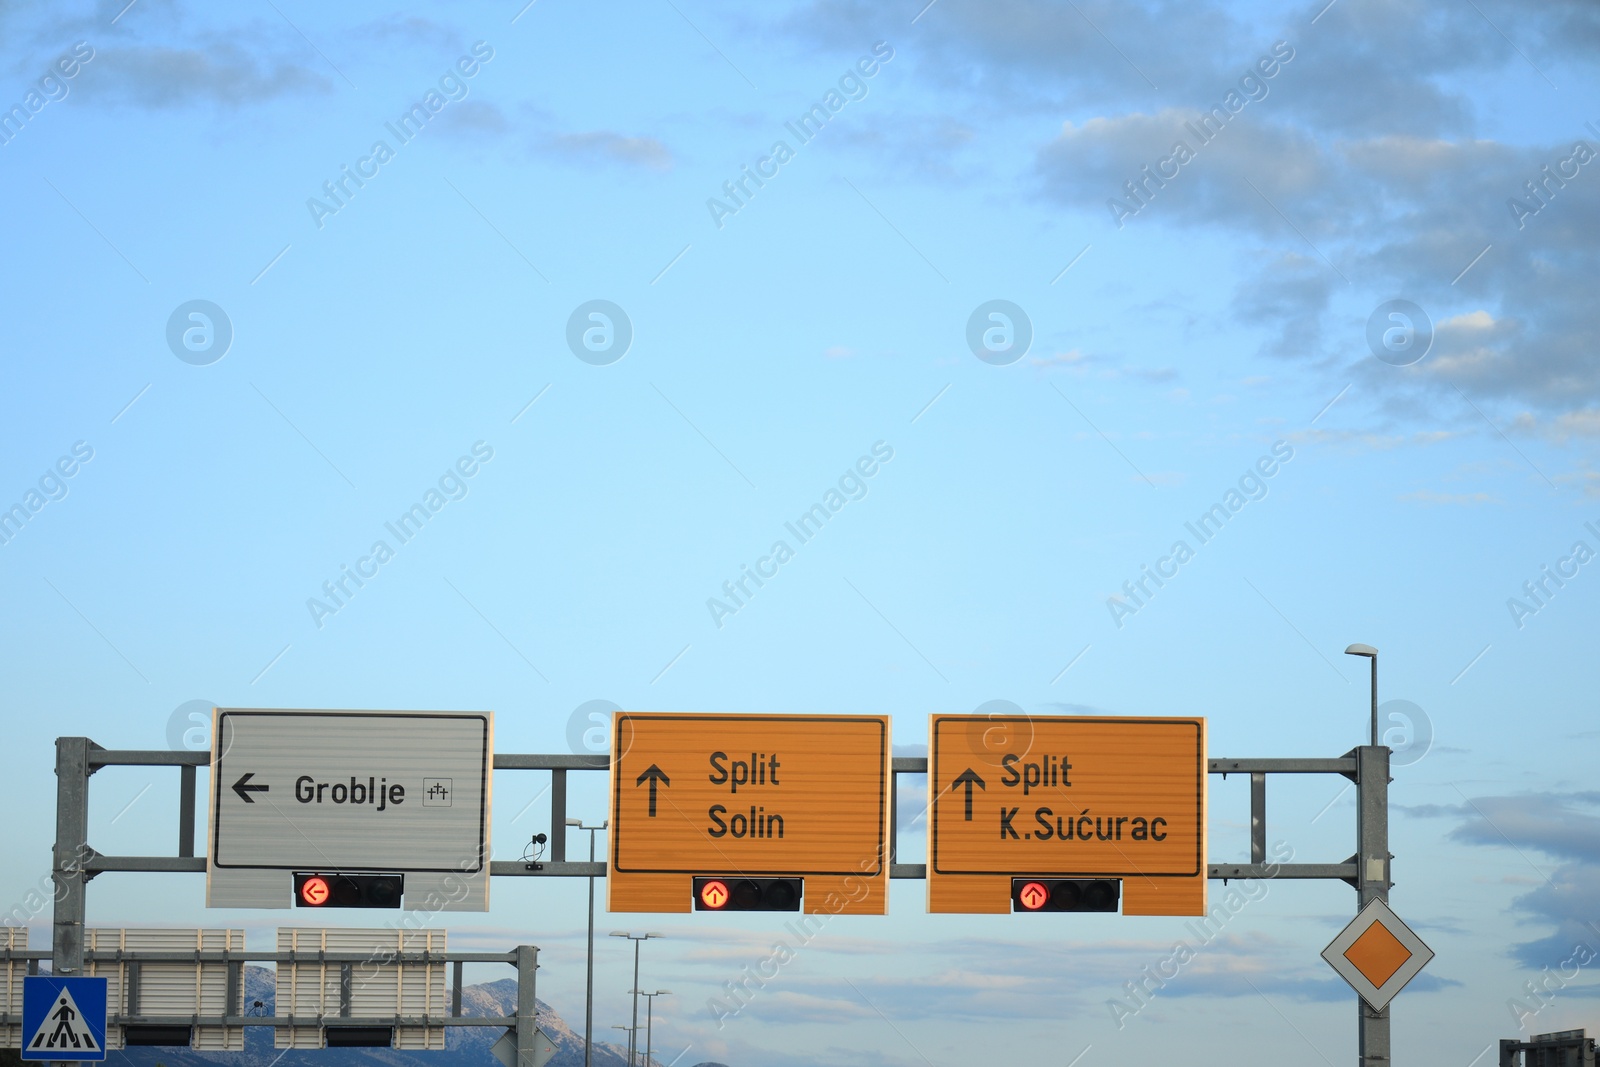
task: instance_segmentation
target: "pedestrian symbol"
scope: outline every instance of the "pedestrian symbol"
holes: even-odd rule
[[[23,1019],[25,1040],[22,1050],[23,1060],[85,1061],[105,1059],[104,1037],[106,1021],[107,980],[103,978],[63,978],[30,975],[25,981]]]

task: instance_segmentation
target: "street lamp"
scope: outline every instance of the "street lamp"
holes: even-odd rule
[[[636,1028],[623,1025],[614,1025],[610,1028],[623,1030],[628,1033],[629,1049],[629,1058],[628,1067],[633,1067],[632,1060],[632,1054],[633,1034]]]
[[[1370,658],[1371,664],[1371,744],[1376,747],[1379,743],[1378,722],[1377,649],[1367,644],[1351,644],[1345,649],[1345,654],[1349,655]]]
[[[647,998],[647,1024],[646,1029],[647,1037],[643,1067],[651,1067],[652,1059],[652,1043],[653,1000],[656,996],[672,994],[670,990],[658,990],[653,992],[635,991],[639,994]]]
[[[588,942],[584,1063],[586,1067],[591,1066],[591,1043],[593,1003],[594,929],[594,906],[595,880],[593,874],[589,878]],[[596,826],[585,825],[580,819],[567,818],[566,825],[590,831],[590,859],[591,865],[595,860],[595,831],[608,828],[608,820]]]
[[[628,938],[635,943],[635,962],[633,988],[633,1025],[630,1037],[628,1067],[633,1067],[636,1049],[637,1011],[639,959],[639,946],[642,941],[654,938],[661,938],[665,935],[654,932],[637,935],[624,931],[612,931],[610,936]]]

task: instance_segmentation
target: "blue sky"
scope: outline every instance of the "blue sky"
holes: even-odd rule
[[[238,5],[8,4],[0,14],[0,105],[17,107],[0,148],[6,231],[0,506],[21,505],[0,552],[14,781],[0,896],[20,903],[48,870],[54,736],[87,735],[106,747],[163,747],[181,705],[495,710],[499,751],[566,752],[569,718],[591,699],[640,710],[889,713],[900,747],[926,742],[926,716],[1006,699],[1033,714],[1207,715],[1212,756],[1336,756],[1364,737],[1366,663],[1339,654],[1353,640],[1381,648],[1381,695],[1421,708],[1393,784],[1394,905],[1439,955],[1394,1007],[1397,1054],[1463,1064],[1518,1025],[1506,1002],[1583,942],[1600,950],[1600,800],[1593,791],[1595,568],[1574,546],[1600,553],[1600,364],[1593,351],[1600,183],[1595,9],[1579,3],[1056,4],[1036,2],[709,4]],[[1179,919],[928,916],[919,882],[898,883],[886,918],[839,918],[720,1030],[706,1004],[781,932],[772,918],[602,917],[601,927],[655,928],[645,982],[663,988],[657,1046],[734,1064],[945,1064],[993,1047],[1051,1062],[1108,1063],[1186,1044],[1197,1063],[1221,1063],[1239,1026],[1302,1059],[1354,1054],[1353,996],[1316,956],[1354,910],[1346,885],[1276,884],[1121,1030],[1106,1005],[1184,933]],[[583,883],[497,884],[489,915],[451,917],[452,945],[541,944],[541,995],[574,1020],[582,1011]],[[89,888],[92,923],[243,925],[264,946],[276,914],[205,912],[199,877],[104,875]],[[94,779],[95,847],[108,854],[171,849],[176,776],[108,769]],[[1268,832],[1303,860],[1341,861],[1353,849],[1353,795],[1318,779],[1271,784]],[[707,605],[879,441],[894,457],[734,615]],[[307,606],[476,445],[493,455],[331,616]],[[513,858],[549,810],[542,775],[502,772],[495,781],[497,855]],[[633,337],[620,359],[588,363],[567,344],[568,318],[594,299],[621,307]],[[1010,363],[981,360],[966,340],[973,311],[998,299],[1022,310],[1032,344]],[[1293,453],[1205,545],[1184,530],[1277,445]],[[1248,856],[1248,790],[1213,781],[1211,860]],[[169,346],[168,321],[197,299],[219,307],[233,334],[225,354]],[[1531,1031],[1598,1025],[1590,967],[1526,1022]],[[1369,319],[1393,299],[1421,308],[1425,355],[1369,345]],[[627,953],[601,945],[596,1025],[626,1020]],[[1154,596],[1116,600],[1181,539],[1195,552]],[[433,91],[440,108],[404,143],[387,128]],[[839,107],[806,142],[787,128],[833,90]],[[604,817],[599,781],[575,784],[573,814]],[[1185,129],[1214,107],[1228,120],[1205,144]],[[725,208],[744,167],[770,174]],[[342,167],[370,175],[331,201]]]

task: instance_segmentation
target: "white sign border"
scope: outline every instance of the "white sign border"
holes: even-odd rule
[[[1380,899],[1373,899],[1320,953],[1327,963],[1376,1011],[1382,1011],[1399,992],[1434,958],[1434,951]],[[1382,986],[1374,986],[1344,954],[1373,923],[1381,920],[1386,929],[1412,954]]]

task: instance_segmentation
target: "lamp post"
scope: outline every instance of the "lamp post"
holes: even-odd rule
[[[624,1025],[614,1025],[610,1028],[625,1030],[628,1034],[628,1056],[629,1058],[628,1067],[633,1067],[632,1060],[632,1056],[633,1034],[637,1027],[631,1027]]]
[[[1367,644],[1351,644],[1344,652],[1348,655],[1370,658],[1371,664],[1371,745],[1376,747],[1379,743],[1378,720],[1377,649]]]
[[[594,929],[594,912],[595,880],[592,874],[588,880],[588,926],[587,949],[586,1000],[584,1063],[586,1067],[591,1066],[591,1044],[593,1005]],[[584,824],[582,820],[568,818],[566,825],[590,831],[590,863],[595,862],[595,831],[608,828],[608,820],[594,826]]]
[[[1357,913],[1374,901],[1387,902],[1390,883],[1390,855],[1388,850],[1387,797],[1391,752],[1381,745],[1378,731],[1377,648],[1364,644],[1351,644],[1345,654],[1369,658],[1371,662],[1371,738],[1369,747],[1356,749],[1358,793],[1357,839]],[[1361,1067],[1387,1067],[1391,1062],[1391,1020],[1388,1006],[1376,1012],[1358,996],[1358,1054]]]
[[[662,938],[662,934],[653,932],[636,935],[625,931],[612,931],[610,936],[627,938],[633,941],[635,946],[634,979],[632,988],[633,996],[632,1027],[630,1035],[628,1067],[633,1067],[636,1047],[637,1013],[639,958],[639,946],[642,941],[654,938]]]
[[[672,994],[670,990],[658,990],[653,992],[647,992],[639,991],[639,994],[647,998],[647,1016],[645,1056],[642,1067],[651,1067],[652,1059],[652,1046],[653,1000],[656,996]]]

